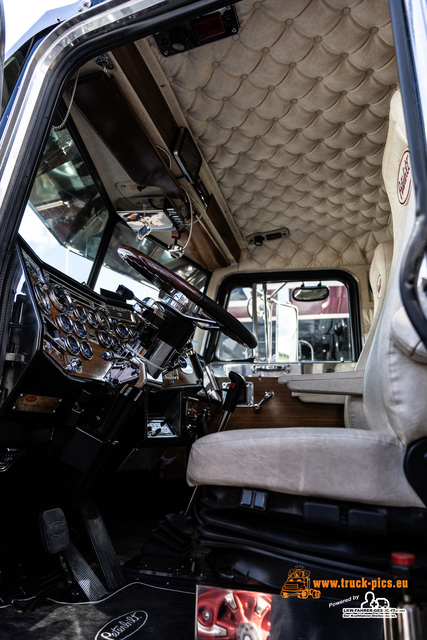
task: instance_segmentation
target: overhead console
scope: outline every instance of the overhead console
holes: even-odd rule
[[[90,73],[79,77],[74,99],[74,105],[86,123],[78,120],[86,135],[95,132],[131,180],[120,180],[115,186],[118,198],[112,198],[118,213],[127,223],[140,229],[148,219],[154,233],[162,230],[162,221],[166,217],[178,233],[188,240],[188,249],[199,264],[209,270],[229,266],[231,260],[238,261],[240,254],[240,248],[232,230],[214,195],[208,193],[197,178],[201,161],[195,143],[187,129],[179,127],[155,81],[135,45],[131,44],[113,51],[111,60],[112,70],[109,81],[102,72]],[[142,122],[136,101],[130,101],[126,89],[129,82],[141,102],[140,109],[147,111],[165,142],[166,150],[156,144]],[[192,225],[192,195],[196,196],[201,185],[203,193],[199,200],[197,224]],[[171,169],[172,157],[186,179],[177,179]],[[111,127],[112,118],[121,126]],[[159,202],[158,193],[162,193],[163,203]],[[104,107],[105,103],[109,105],[108,114]]]

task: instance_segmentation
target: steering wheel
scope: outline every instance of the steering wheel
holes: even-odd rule
[[[206,314],[209,319],[213,320],[218,324],[221,331],[237,342],[251,349],[257,347],[257,338],[242,323],[210,298],[201,293],[198,289],[153,259],[134,248],[129,246],[120,246],[117,251],[120,257],[155,286],[167,292],[178,291],[184,294],[189,300],[197,305]]]

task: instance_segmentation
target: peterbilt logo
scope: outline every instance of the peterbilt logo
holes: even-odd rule
[[[407,203],[410,193],[412,181],[411,175],[410,158],[409,150],[405,150],[402,156],[400,163],[398,172],[397,185],[397,194],[399,202],[402,205]]]
[[[148,618],[148,614],[144,611],[140,610],[126,613],[110,621],[101,628],[95,636],[95,640],[105,640],[118,639],[123,640],[131,636],[144,626]]]
[[[49,534],[51,537],[56,538],[62,537],[63,535],[67,533],[68,529],[67,525],[65,521],[66,520],[59,520],[50,524],[48,528]]]

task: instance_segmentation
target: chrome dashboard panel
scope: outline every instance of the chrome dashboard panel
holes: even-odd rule
[[[138,350],[137,337],[137,328],[141,320],[130,305],[115,304],[103,301],[99,295],[89,289],[85,290],[85,285],[75,286],[46,267],[41,268],[27,252],[23,251],[23,258],[43,325],[42,347],[44,352],[65,372],[69,375],[88,380],[103,381],[110,370],[115,356],[120,357],[125,347],[130,344]]]

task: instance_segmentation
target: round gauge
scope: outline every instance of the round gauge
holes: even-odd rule
[[[101,309],[96,313],[97,317],[99,324],[99,325],[103,330],[107,331],[111,329],[111,324],[110,319],[106,310]]]
[[[115,328],[117,335],[122,339],[126,339],[129,335],[129,331],[126,325],[122,323],[117,323],[116,327]]]
[[[80,350],[80,345],[78,341],[74,336],[70,335],[65,338],[65,342],[67,349],[71,355],[76,356],[79,354]]]
[[[97,328],[99,325],[98,319],[93,311],[88,311],[87,316],[87,321],[91,327],[92,326],[93,328]]]
[[[71,300],[64,288],[62,286],[55,284],[50,287],[49,291],[49,295],[52,302],[56,309],[62,312],[66,312],[70,311],[72,304]]]
[[[86,311],[83,307],[79,305],[75,305],[73,308],[73,312],[76,319],[84,323],[87,319],[87,315]]]
[[[134,327],[130,327],[128,331],[129,331],[129,338],[133,340],[134,339],[138,338],[139,336],[138,332]]]
[[[25,265],[29,274],[33,276],[35,278],[37,278],[37,271],[35,265],[29,261],[27,260],[25,260]]]
[[[103,330],[99,330],[97,336],[98,334],[98,340],[101,345],[107,348],[111,347],[111,338],[109,334],[105,331]]]
[[[120,341],[114,336],[111,336],[111,346],[115,353],[118,354],[121,352],[122,348]]]
[[[83,340],[80,344],[80,353],[82,354],[84,358],[88,360],[92,359],[93,355],[93,350],[90,344],[87,340]]]
[[[60,329],[66,333],[70,333],[73,329],[73,324],[71,320],[66,314],[62,313],[57,316],[56,321],[57,324]]]
[[[73,328],[76,335],[80,338],[85,338],[87,334],[87,331],[85,325],[79,320],[75,320],[73,323]]]
[[[45,313],[50,314],[51,310],[51,305],[48,296],[39,283],[34,283],[34,291],[37,301],[41,308]]]

